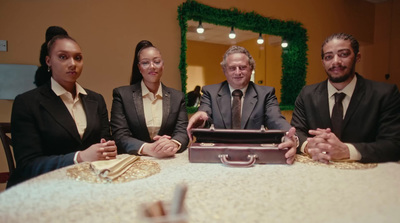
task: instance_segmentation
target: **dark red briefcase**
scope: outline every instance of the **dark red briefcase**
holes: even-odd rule
[[[256,163],[261,164],[286,164],[285,154],[287,150],[278,149],[278,144],[282,142],[285,135],[285,131],[277,130],[266,130],[263,128],[260,130],[234,129],[215,129],[212,127],[209,129],[192,129],[190,133],[195,137],[195,141],[189,146],[189,161],[196,163],[222,163],[231,166],[251,166]]]

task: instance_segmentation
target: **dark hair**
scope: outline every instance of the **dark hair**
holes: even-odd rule
[[[50,56],[50,53],[51,51],[54,47],[55,42],[60,39],[67,39],[72,41],[76,43],[77,44],[78,44],[76,40],[71,37],[67,35],[56,35],[58,36],[54,36],[48,43],[47,46],[48,56]]]
[[[52,72],[48,70],[48,66],[47,65],[45,69],[43,65],[42,67],[40,67],[36,73],[35,79],[35,83],[37,86],[38,87],[44,84],[49,81],[52,75]],[[47,55],[48,57],[51,51],[54,47],[55,42],[60,39],[66,39],[74,41],[76,43],[77,43],[76,40],[71,37],[67,35],[59,35],[55,36],[48,42],[47,47]],[[39,70],[39,74],[38,72]]]
[[[226,60],[229,55],[237,53],[241,53],[245,54],[248,58],[248,60],[250,67],[252,71],[255,69],[255,61],[251,55],[248,51],[248,50],[243,47],[239,46],[231,46],[225,53],[223,57],[223,61],[219,64],[223,67],[222,68],[224,71],[225,73],[226,64]]]
[[[149,47],[153,47],[153,45],[150,41],[146,40],[141,40],[136,46],[134,58],[133,62],[132,71],[131,77],[130,84],[131,85],[135,84],[141,81],[143,77],[142,76],[140,72],[138,67],[139,61],[139,55],[141,51],[142,50]]]
[[[51,70],[49,73],[48,71],[48,67],[46,63],[46,57],[48,54],[47,49],[47,45],[50,40],[55,36],[60,35],[68,35],[67,31],[62,28],[63,27],[55,26],[51,26],[47,28],[45,35],[45,42],[42,44],[40,52],[39,61],[41,66],[37,69],[34,82],[37,87],[38,87],[44,84],[50,79],[51,75]]]
[[[349,40],[353,51],[354,51],[354,54],[357,55],[359,51],[359,44],[358,42],[352,35],[344,33],[336,33],[326,38],[321,47],[321,57],[323,60],[324,54],[323,47],[329,42],[334,39]]]

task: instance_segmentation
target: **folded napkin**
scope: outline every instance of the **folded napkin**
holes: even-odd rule
[[[111,180],[112,180],[120,176],[124,173],[132,166],[134,162],[140,159],[140,157],[138,156],[125,154],[119,156],[118,155],[116,159],[108,160],[104,160],[91,162],[90,165],[92,169],[95,173],[97,175],[101,178],[105,178]]]

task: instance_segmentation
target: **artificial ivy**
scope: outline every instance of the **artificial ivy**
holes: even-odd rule
[[[281,101],[280,106],[282,110],[293,110],[296,98],[305,83],[307,64],[307,53],[308,49],[307,42],[308,38],[306,29],[303,28],[301,23],[294,21],[286,21],[264,17],[254,12],[242,12],[236,8],[224,9],[214,8],[197,2],[193,0],[188,0],[178,6],[178,18],[181,29],[181,52],[179,68],[181,76],[182,86],[182,91],[186,92],[187,71],[186,56],[187,45],[186,40],[187,24],[187,20],[201,21],[213,24],[239,28],[237,29],[248,30],[258,33],[280,36],[289,43],[289,46],[282,51],[282,68],[281,89]],[[195,112],[197,108],[188,108],[189,113]]]

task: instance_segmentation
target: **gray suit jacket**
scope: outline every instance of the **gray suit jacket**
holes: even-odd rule
[[[118,152],[121,153],[137,154],[138,151],[143,143],[153,141],[150,137],[145,120],[141,86],[140,82],[134,85],[120,87],[113,90],[113,102],[111,112],[111,127],[114,138],[118,148]],[[162,124],[160,129],[158,135],[168,135],[181,143],[181,149],[177,152],[182,152],[186,149],[188,142],[188,138],[186,130],[188,119],[185,103],[185,98],[183,93],[174,89],[162,85],[163,101],[163,111]]]
[[[275,89],[271,87],[257,85],[252,82],[250,82],[246,91],[242,111],[241,129],[260,129],[262,125],[269,129],[289,130],[291,126],[289,124],[281,113],[275,93]],[[208,124],[214,124],[214,127],[220,129],[230,129],[231,128],[231,94],[230,94],[228,82],[225,81],[221,83],[212,85],[204,86],[202,90],[203,94],[201,100],[199,111],[204,111],[208,114],[209,118]]]
[[[357,74],[357,83],[344,119],[342,134],[342,142],[353,144],[362,156],[361,162],[375,162],[396,161],[400,159],[400,95],[396,85],[372,81],[368,80]],[[303,88],[296,100],[295,107],[291,123],[296,128],[301,144],[309,137],[308,130],[319,128],[331,128],[328,98],[327,84],[327,80],[320,83],[307,86]]]

